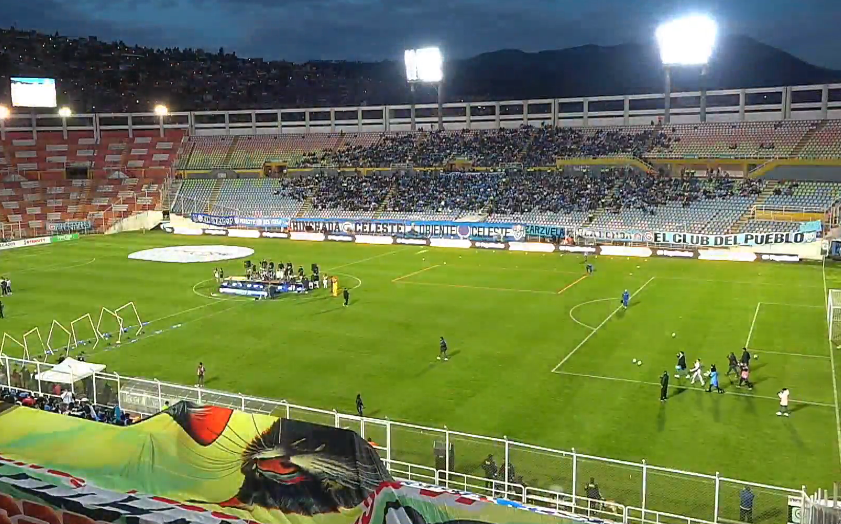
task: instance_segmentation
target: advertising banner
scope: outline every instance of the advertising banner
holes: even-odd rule
[[[749,233],[726,235],[704,235],[685,233],[653,233],[651,242],[658,243],[677,244],[700,247],[723,247],[746,246],[777,244],[798,244],[809,243],[817,241],[817,232],[757,233]]]
[[[650,242],[651,240],[646,237],[646,233],[638,230],[612,230],[596,228],[577,228],[575,231],[576,236],[599,241],[641,242]],[[648,233],[649,238],[652,235]]]
[[[79,221],[69,221],[57,223],[47,223],[47,230],[51,232],[63,232],[84,231],[92,229],[92,225],[90,221],[86,220]]]
[[[73,234],[54,235],[49,238],[50,243],[62,242],[67,241],[79,239],[79,233],[71,233]]]
[[[196,223],[223,227],[234,227],[239,226],[250,227],[273,228],[289,228],[290,219],[278,217],[251,217],[229,216],[221,216],[198,213],[192,213],[191,220]]]
[[[38,237],[36,238],[26,239],[0,243],[0,250],[5,250],[18,248],[38,245],[42,245],[51,243],[51,237]]]
[[[557,237],[563,236],[565,229],[555,226],[544,226],[508,223],[496,223],[437,221],[364,220],[350,220],[310,218],[292,219],[291,224],[292,231],[305,232],[324,232],[336,234],[371,235],[381,235],[409,238],[441,238],[475,240],[522,241],[530,236]]]

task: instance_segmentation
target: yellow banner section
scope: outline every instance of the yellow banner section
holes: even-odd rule
[[[802,222],[816,221],[824,219],[824,213],[814,212],[809,213],[805,212],[780,211],[770,210],[757,210],[755,218],[758,220],[774,220],[779,221]]]
[[[560,168],[566,166],[630,166],[635,167],[649,173],[655,172],[655,169],[649,164],[637,158],[633,157],[615,156],[617,157],[581,158],[556,158],[556,167]]]

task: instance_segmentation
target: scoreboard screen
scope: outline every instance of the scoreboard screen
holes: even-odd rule
[[[11,77],[11,92],[12,104],[15,107],[34,108],[55,108],[57,105],[55,79],[42,78]]]

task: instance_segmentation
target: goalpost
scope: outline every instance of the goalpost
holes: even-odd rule
[[[832,289],[828,292],[827,315],[827,319],[829,339],[836,348],[841,344],[841,290],[837,289]]]

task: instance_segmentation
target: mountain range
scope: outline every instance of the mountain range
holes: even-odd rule
[[[664,72],[656,45],[625,44],[607,47],[592,45],[531,53],[518,50],[502,50],[445,63],[445,78],[447,99],[504,99],[569,97],[655,93],[664,91]],[[711,59],[705,83],[708,89],[722,89],[820,84],[841,81],[841,72],[812,65],[786,52],[744,36],[721,37]],[[672,70],[673,91],[697,91],[700,85],[700,67],[685,67]]]

